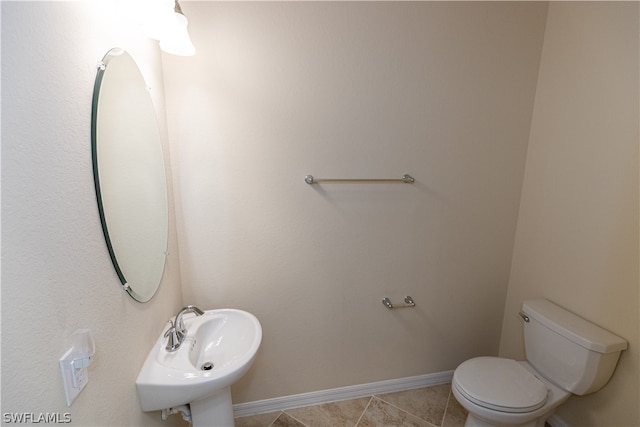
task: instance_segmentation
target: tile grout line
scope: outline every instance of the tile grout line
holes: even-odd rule
[[[370,396],[368,402],[354,426],[354,427],[358,427],[359,424],[362,419],[370,406],[373,399],[373,396]]]
[[[442,419],[441,420],[439,425],[442,426],[444,426],[445,419],[446,419],[450,404],[452,396],[452,389],[450,388],[448,397],[447,402],[445,406],[445,408]]]
[[[285,411],[280,411],[279,413],[274,420],[270,423],[268,427],[273,427],[274,424],[284,412]]]
[[[300,420],[298,419],[294,416],[286,411],[283,411],[283,414],[285,414],[289,417],[293,419],[299,423],[303,426],[305,427],[309,427],[309,426]]]
[[[433,424],[427,420],[402,408],[399,407],[394,404],[387,401],[378,396],[373,395],[373,397],[393,407],[394,408],[411,416],[425,422],[431,426],[435,427],[439,427]]]

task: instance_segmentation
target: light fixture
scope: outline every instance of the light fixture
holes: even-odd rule
[[[162,25],[162,32],[160,35],[160,48],[167,53],[182,56],[190,56],[194,55],[196,50],[187,31],[188,21],[182,12],[181,8],[177,0],[175,0],[174,10],[169,19],[163,19],[158,22]]]

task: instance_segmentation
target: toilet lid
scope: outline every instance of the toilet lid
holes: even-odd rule
[[[514,413],[530,412],[543,406],[547,398],[548,390],[544,383],[537,378],[519,363],[514,360],[494,357],[480,357],[465,361],[455,370],[453,382],[457,390],[470,401],[480,406],[498,411]]]

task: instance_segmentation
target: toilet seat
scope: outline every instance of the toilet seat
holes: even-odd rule
[[[514,360],[494,357],[478,357],[463,362],[456,370],[454,374],[453,383],[457,391],[467,399],[475,404],[488,409],[510,413],[523,413],[533,411],[543,406],[547,400],[548,390],[544,383],[537,378],[520,364]]]

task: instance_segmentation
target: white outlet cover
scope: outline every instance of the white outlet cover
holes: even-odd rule
[[[75,369],[71,366],[75,356],[70,348],[59,360],[64,387],[67,406],[70,407],[72,403],[85,386],[88,381],[88,373],[87,368]],[[74,380],[74,374],[75,376],[75,383]]]

